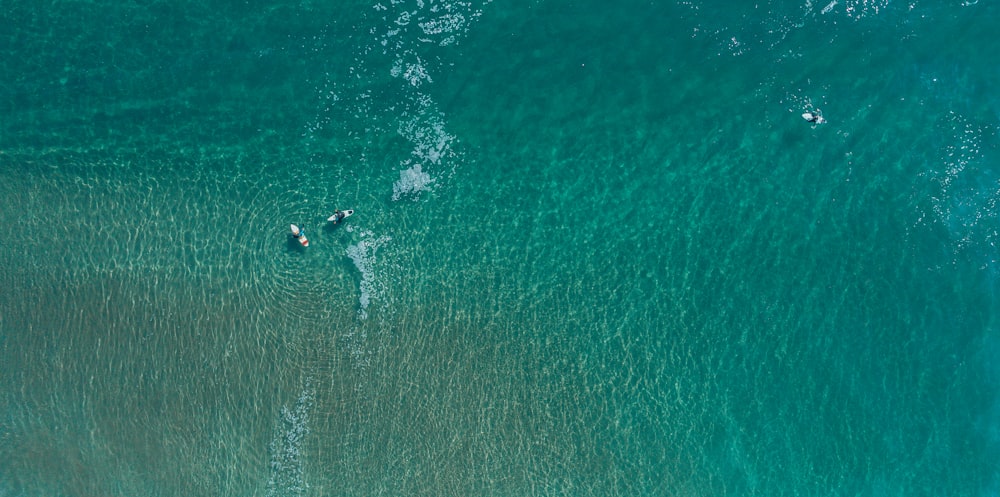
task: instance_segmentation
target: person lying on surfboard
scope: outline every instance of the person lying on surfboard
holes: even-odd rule
[[[814,111],[809,111],[803,114],[803,118],[808,122],[815,124],[821,124],[826,122],[822,116],[822,112],[819,108]]]
[[[332,223],[336,224],[348,217],[354,214],[355,211],[350,209],[344,210],[336,209],[334,214],[330,216],[327,220]]]
[[[290,225],[291,231],[292,236],[304,247],[308,247],[309,243],[308,239],[305,235],[304,231],[297,226],[293,224]]]
[[[329,220],[336,224],[340,221],[344,219],[347,215],[346,213],[338,209],[336,209],[334,214]]]

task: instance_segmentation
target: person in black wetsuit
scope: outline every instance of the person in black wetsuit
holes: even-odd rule
[[[825,122],[825,120],[822,116],[822,112],[819,108],[814,111],[809,111],[808,113],[810,117],[806,118],[806,121],[815,124],[821,124]]]
[[[334,215],[335,213],[335,217],[332,223],[336,224],[338,223],[346,217],[346,214],[342,211],[338,209],[336,209]]]

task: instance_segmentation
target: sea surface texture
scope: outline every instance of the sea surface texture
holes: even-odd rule
[[[1000,7],[995,1],[428,0],[0,0],[0,497],[179,496],[773,497],[999,496],[1000,487]],[[290,236],[290,224],[300,225],[311,243],[306,249]],[[326,221],[336,208],[357,211],[338,225]],[[822,111],[823,125],[802,119],[807,111]]]

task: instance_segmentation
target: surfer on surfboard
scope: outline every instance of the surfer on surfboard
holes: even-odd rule
[[[822,111],[819,109],[817,109],[813,111],[812,110],[802,114],[802,117],[808,122],[815,124],[822,124],[827,121],[822,117]]]
[[[309,241],[306,236],[303,230],[301,230],[297,225],[291,224],[290,226],[292,235],[302,246],[307,247],[309,246]]]
[[[329,217],[328,221],[336,224],[347,217],[353,214],[355,212],[352,210],[347,210],[343,211],[336,209],[334,214]]]

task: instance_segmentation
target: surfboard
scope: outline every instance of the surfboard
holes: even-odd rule
[[[292,235],[297,239],[302,246],[307,247],[309,246],[309,241],[305,235],[299,227],[293,224],[290,225]]]
[[[822,116],[818,116],[813,122],[813,113],[807,112],[802,114],[802,118],[806,120],[815,124],[822,124],[826,122],[826,121]]]
[[[354,214],[354,210],[343,210],[345,211],[341,211],[344,215],[344,219]],[[328,218],[328,221],[331,222],[337,223],[338,222],[337,218],[337,214],[335,213]]]

